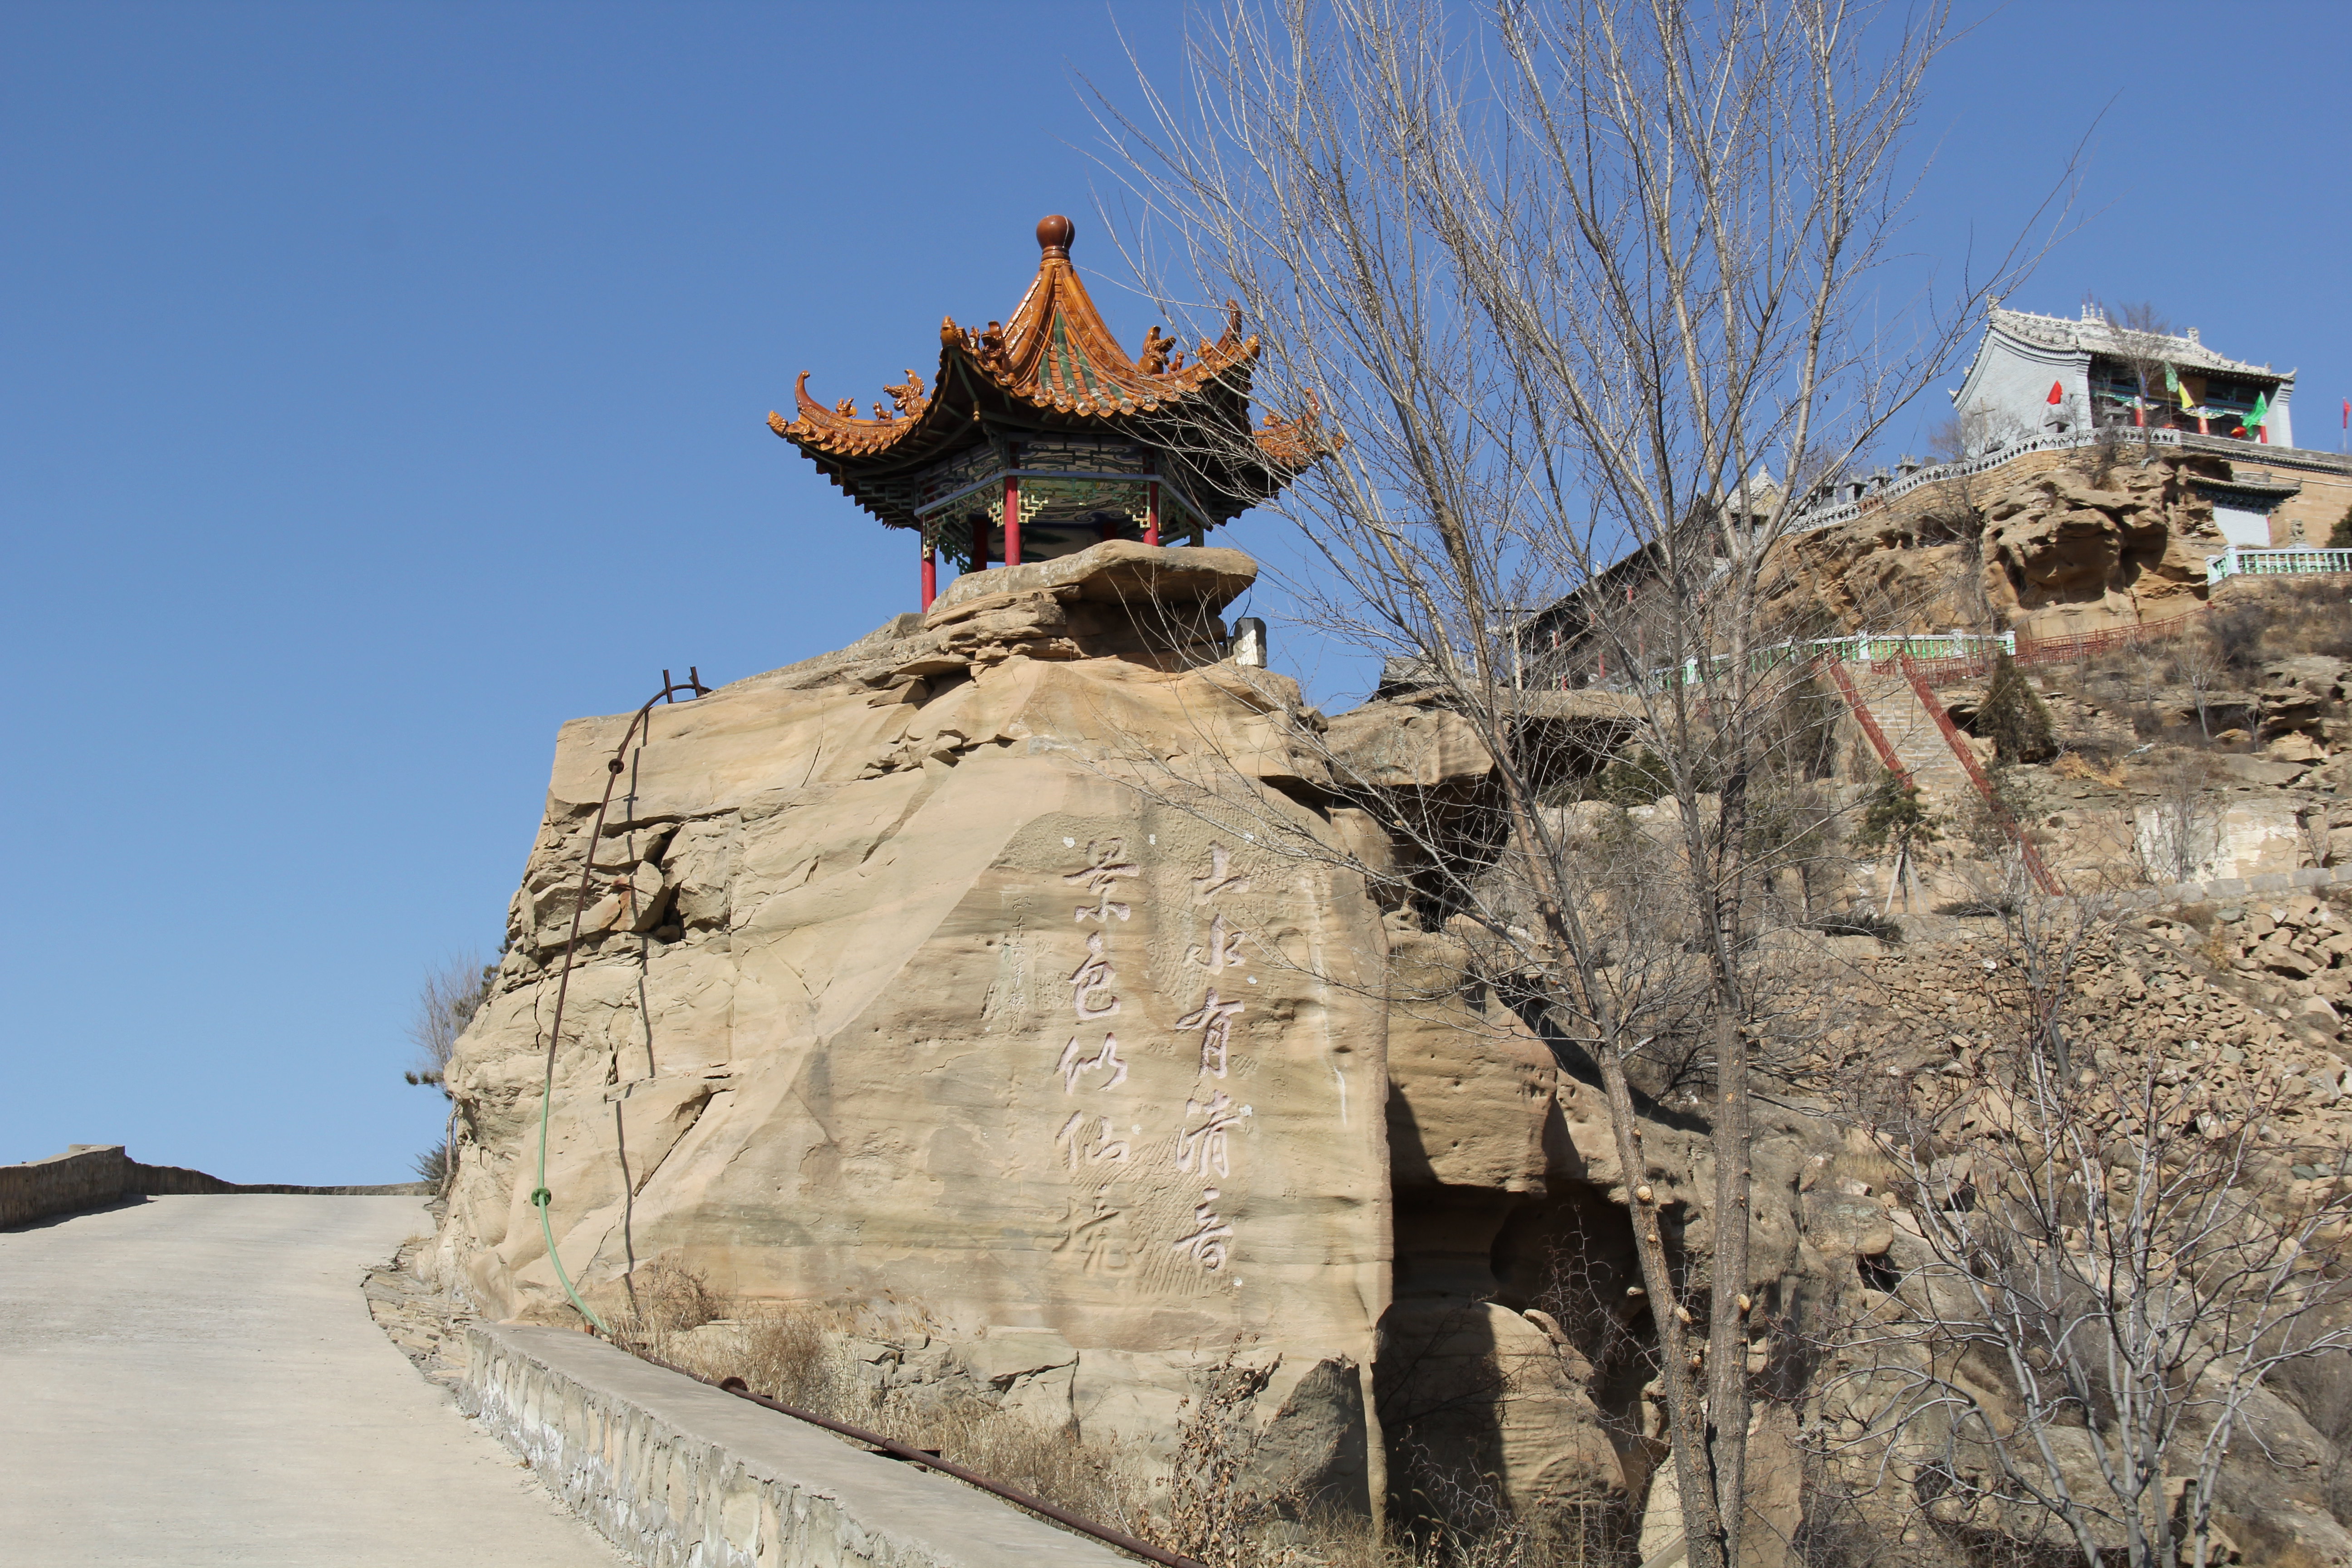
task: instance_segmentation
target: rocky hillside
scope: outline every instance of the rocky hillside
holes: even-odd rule
[[[1655,1336],[1633,1257],[1632,1190],[1646,1186],[1681,1268],[1704,1280],[1714,1247],[1704,1065],[1663,1045],[1638,1066],[1643,1171],[1626,1172],[1591,1065],[1479,959],[1478,932],[1425,897],[1432,858],[1490,860],[1494,755],[1433,693],[1404,691],[1327,721],[1284,679],[1232,662],[1217,616],[1255,570],[1234,552],[1111,544],[1056,563],[978,574],[848,649],[663,709],[611,772],[625,716],[567,724],[492,998],[458,1047],[457,1180],[427,1268],[494,1315],[569,1320],[532,1203],[550,1022],[574,910],[583,931],[553,1058],[546,1214],[565,1267],[593,1306],[625,1322],[681,1279],[740,1313],[796,1302],[854,1330],[845,1385],[875,1412],[974,1405],[1163,1468],[1199,1462],[1199,1411],[1231,1418],[1231,1473],[1290,1511],[1431,1510],[1469,1497],[1602,1563],[1655,1555],[1674,1531]],[[2189,886],[2147,907],[2107,895],[2207,876],[2352,860],[2335,798],[2345,673],[2317,603],[2272,606],[2245,636],[2213,619],[2211,679],[2185,642],[2109,666],[2033,671],[2042,740],[2004,757],[1983,687],[1949,689],[2023,827],[2070,880],[2063,900],[2021,894],[2014,845],[1952,791],[1931,802],[1923,879],[1890,881],[1886,846],[1855,831],[1884,781],[1850,726],[1791,784],[1827,844],[1821,875],[1775,891],[1749,1273],[1756,1562],[2004,1563],[2046,1542],[2011,1514],[1922,1501],[1944,1473],[1907,1454],[1865,1475],[1848,1462],[1886,1412],[1885,1393],[1823,1371],[1822,1348],[1935,1274],[1917,1253],[1943,1213],[1890,1149],[1991,1150],[2022,1044],[2063,1027],[2076,1100],[2121,1127],[2135,1083],[2161,1083],[2171,1127],[2247,1129],[2251,1190],[2277,1216],[2336,1203],[2352,1121],[2338,1012],[2352,1005],[2352,911],[2333,889],[2255,897]],[[2341,1424],[2325,1369],[2265,1389],[2218,1503],[2247,1561],[2352,1563]],[[1567,759],[1556,818],[1595,858],[1672,852],[1674,803],[1643,796],[1640,727],[1622,697],[1530,694],[1513,732]],[[2180,505],[2154,470],[2119,480],[2142,510]],[[2062,484],[2034,491],[2050,509],[2103,510]],[[2230,835],[2266,812],[2292,825],[2281,835]],[[1400,839],[1370,805],[1427,830]]]

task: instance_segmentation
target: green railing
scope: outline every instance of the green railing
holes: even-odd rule
[[[2012,631],[1992,636],[1955,631],[1941,633],[1901,634],[1855,634],[1839,637],[1787,641],[1751,652],[1748,661],[1750,671],[1759,672],[1823,658],[1842,663],[1895,664],[1906,656],[1914,659],[1985,658],[1995,653],[2016,654],[2016,635]],[[1679,667],[1668,666],[1650,671],[1644,680],[1649,689],[1659,690],[1700,684],[1702,660],[1691,657]],[[1706,661],[1707,679],[1718,679],[1729,664],[1728,656],[1717,655]]]
[[[2231,544],[2221,555],[2206,557],[2209,587],[2234,575],[2352,574],[2352,549],[2311,548],[2252,549]]]

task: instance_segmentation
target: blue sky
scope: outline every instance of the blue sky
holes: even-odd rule
[[[5,773],[7,983],[0,1161],[97,1141],[245,1181],[388,1182],[438,1130],[438,1097],[400,1084],[408,1001],[425,965],[461,948],[493,948],[541,805],[553,730],[566,717],[632,708],[669,668],[729,680],[841,646],[910,604],[912,562],[762,427],[804,367],[829,399],[933,363],[939,319],[1002,316],[1034,269],[1035,217],[1059,209],[1079,220],[1078,262],[1109,264],[1094,204],[1109,188],[1075,77],[1129,81],[1119,29],[1157,74],[1179,68],[1181,12],[1164,5],[0,5],[0,503],[8,538],[4,654],[18,707]],[[2072,313],[2084,295],[2154,300],[2223,353],[2298,367],[2297,436],[2331,447],[2352,371],[2345,275],[2344,12],[2337,6],[2025,6],[1992,13],[1950,53],[1920,133],[1934,153],[1908,240],[1918,265],[1948,268],[2017,226],[2103,109],[2073,233],[2012,303]],[[1156,319],[1108,279],[1096,295],[1128,339]],[[1347,668],[1290,647],[1328,702],[1345,704]],[[1270,525],[1243,520],[1233,542],[1284,555]]]

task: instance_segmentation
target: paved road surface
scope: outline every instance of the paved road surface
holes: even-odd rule
[[[216,1565],[611,1568],[621,1560],[409,1365],[371,1321],[359,1290],[360,1272],[428,1226],[416,1198],[241,1194],[164,1197],[0,1234],[0,1564]]]

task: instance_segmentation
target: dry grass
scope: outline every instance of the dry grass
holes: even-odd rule
[[[923,1409],[887,1396],[860,1414],[846,1416],[908,1446],[932,1450],[998,1483],[1048,1500],[1077,1515],[1147,1539],[1159,1540],[1164,1535],[1151,1511],[1153,1467],[1138,1445],[1080,1436],[1075,1430],[1052,1428],[1022,1411],[1000,1409],[976,1398],[953,1398]]]
[[[2099,784],[2113,789],[2127,788],[2127,782],[2119,764],[2111,763],[2103,769],[2088,753],[2069,750],[2061,755],[2053,770],[2060,777]]]
[[[1245,1479],[1255,1439],[1251,1407],[1266,1377],[1228,1356],[1202,1371],[1201,1392],[1183,1404],[1172,1467],[1160,1463],[1139,1442],[1084,1436],[1072,1425],[1055,1426],[950,1383],[892,1388],[863,1377],[847,1342],[856,1334],[886,1335],[860,1313],[812,1303],[744,1301],[726,1297],[692,1270],[662,1260],[639,1268],[607,1316],[622,1348],[662,1360],[714,1381],[739,1376],[754,1393],[948,1458],[1002,1485],[1030,1493],[1078,1515],[1197,1558],[1213,1568],[1595,1568],[1605,1559],[1568,1551],[1560,1531],[1510,1522],[1506,1510],[1417,1540],[1378,1541],[1363,1519],[1297,1516],[1285,1499],[1260,1496]]]

